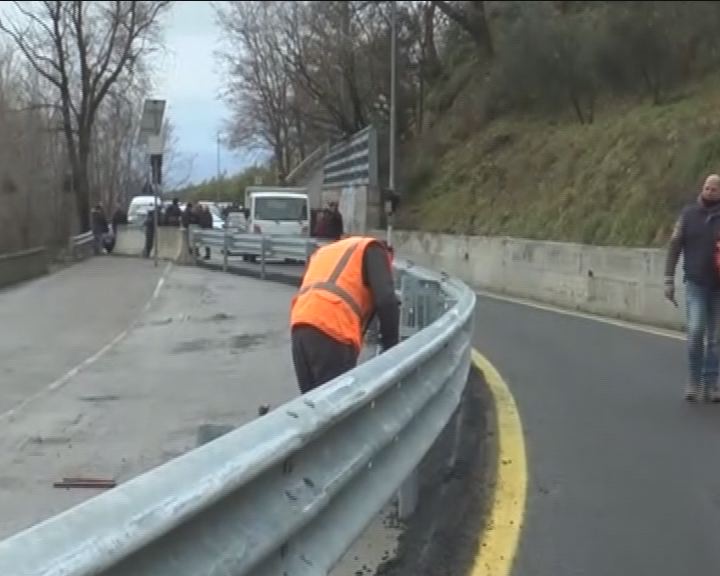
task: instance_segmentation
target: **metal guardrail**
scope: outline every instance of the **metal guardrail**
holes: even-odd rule
[[[252,422],[32,528],[0,543],[0,574],[16,576],[231,576],[315,576],[327,573],[378,512],[404,484],[457,408],[469,371],[475,294],[460,282],[403,262],[396,264],[396,283],[402,296],[404,342],[322,387],[295,399]],[[198,236],[197,241],[217,243],[216,232]]]
[[[189,231],[189,244],[193,252],[198,255],[201,247],[208,247],[221,250],[223,254],[223,268],[226,272],[228,268],[228,257],[233,256],[240,256],[261,263],[261,278],[266,279],[266,263],[273,261],[288,261],[305,262],[316,249],[325,243],[325,241],[312,238],[292,236],[269,236],[256,234],[234,233],[228,229],[222,230],[200,229],[192,226]]]
[[[77,247],[89,244],[93,242],[94,238],[92,231],[89,231],[84,233],[73,236],[71,240],[72,244]]]
[[[97,248],[95,244],[95,238],[91,230],[71,237],[68,246],[71,257],[75,260],[80,260],[88,258],[94,254]]]

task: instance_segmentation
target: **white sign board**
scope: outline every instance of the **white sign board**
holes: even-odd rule
[[[144,101],[143,113],[140,124],[140,128],[138,138],[140,144],[150,146],[150,139],[152,136],[161,137],[162,135],[164,113],[166,102],[165,100],[149,100]],[[150,152],[151,154],[162,153],[162,149],[158,152]]]

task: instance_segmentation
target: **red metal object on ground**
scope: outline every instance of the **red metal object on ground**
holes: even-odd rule
[[[111,479],[88,478],[76,477],[69,477],[53,484],[53,487],[58,488],[96,488],[105,489],[114,488],[116,485],[116,481]]]

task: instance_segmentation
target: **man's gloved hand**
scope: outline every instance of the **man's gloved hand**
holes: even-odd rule
[[[665,279],[665,285],[664,294],[666,299],[673,303],[676,307],[678,306],[677,302],[675,298],[675,288],[673,279]]]

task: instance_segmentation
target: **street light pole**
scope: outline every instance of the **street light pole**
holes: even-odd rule
[[[162,156],[164,148],[163,118],[166,104],[166,100],[148,99],[144,102],[138,137],[138,142],[146,147],[147,157],[148,183],[151,187],[153,199],[153,233],[154,265],[158,267],[158,227],[160,204],[160,187],[162,183],[161,173],[162,169]]]
[[[217,164],[216,169],[217,173],[216,194],[216,202],[219,202],[220,198],[220,172],[221,174],[220,165],[220,131],[218,131],[216,137],[216,141],[217,147],[216,145],[217,155]]]
[[[158,227],[159,223],[159,208],[160,210],[158,195],[158,189],[157,185],[153,182],[151,182],[151,186],[153,191],[154,201],[154,239],[154,266],[158,267],[159,256],[158,255],[158,235],[159,231]]]
[[[390,125],[389,166],[389,181],[388,186],[390,198],[393,198],[395,191],[395,160],[396,156],[395,152],[396,142],[396,74],[397,76],[396,63],[397,38],[396,29],[396,1],[393,0],[391,6],[391,80]],[[387,227],[387,243],[391,246],[393,219],[392,207],[390,210],[386,209],[388,218]]]

